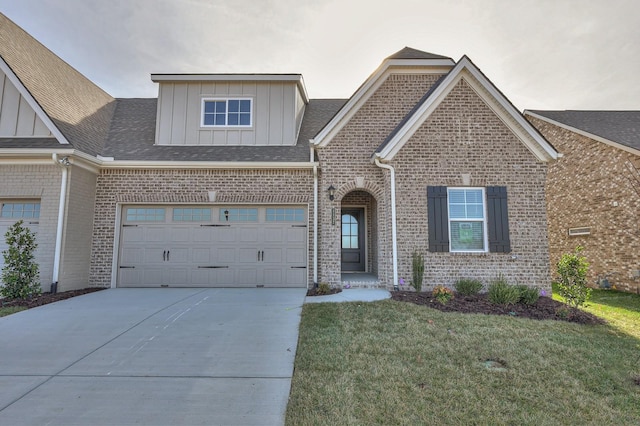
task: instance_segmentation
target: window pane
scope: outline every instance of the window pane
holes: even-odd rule
[[[350,245],[350,237],[344,236],[342,238],[342,248],[351,248]]]
[[[221,125],[221,126],[226,124],[226,116],[223,114],[216,114],[215,117],[215,125]]]
[[[215,110],[215,103],[213,102],[205,102],[204,111],[206,113],[213,113]]]
[[[225,222],[257,222],[258,218],[258,210],[253,208],[221,208],[219,211],[219,217],[220,221]]]
[[[240,103],[240,112],[250,113],[250,109],[251,101],[249,100],[241,100]]]
[[[453,189],[449,190],[448,195],[449,203],[461,204],[465,204],[465,199],[464,190],[456,190]]]
[[[26,218],[30,219],[35,218],[39,218],[40,210],[40,203],[4,203],[1,208],[0,217],[9,218]]]
[[[450,218],[455,219],[462,219],[466,218],[465,213],[465,206],[463,205],[450,205],[449,214],[450,214]]]
[[[240,121],[239,124],[241,125],[248,126],[251,124],[250,119],[250,114],[241,113],[239,119],[240,117]]]
[[[165,208],[126,208],[126,221],[165,221]]]
[[[451,241],[451,249],[454,251],[484,251],[484,235],[483,222],[479,221],[475,222],[463,221],[451,221],[451,233],[450,237]]]
[[[229,100],[228,103],[229,111],[230,113],[235,112],[239,112],[239,107],[240,101],[238,100]]]
[[[204,119],[204,125],[214,125],[214,115],[212,114],[206,114],[205,112]]]
[[[482,204],[478,205],[476,204],[472,204],[474,205],[468,205],[467,208],[467,213],[466,218],[474,218],[481,219],[484,217],[484,213]]]
[[[238,115],[236,114],[232,114],[230,113],[228,117],[228,125],[238,125]]]
[[[477,189],[475,190],[465,190],[466,196],[466,201],[467,203],[471,203],[482,204],[482,191]]]

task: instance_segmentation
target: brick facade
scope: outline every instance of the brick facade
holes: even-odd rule
[[[309,211],[308,236],[309,244],[313,241],[312,236],[313,210],[308,208],[312,204],[313,184],[313,171],[309,169],[299,170],[239,170],[199,169],[197,170],[102,170],[98,177],[89,284],[95,287],[109,287],[111,283],[117,210],[122,203],[143,204],[163,203],[168,204],[191,203],[212,204],[209,200],[209,192],[214,191],[216,195],[216,202],[233,203],[251,203],[255,204],[274,203],[286,204],[293,203],[306,205]],[[309,250],[308,272],[312,274],[312,251]]]
[[[396,184],[399,275],[408,283],[412,274],[411,257],[413,250],[424,253],[425,262],[424,289],[430,290],[436,285],[452,286],[458,278],[476,278],[487,284],[501,272],[510,283],[517,283],[550,290],[548,243],[546,224],[544,185],[546,163],[540,162],[506,126],[473,90],[462,79],[397,154],[392,163],[396,170]],[[432,253],[428,251],[427,186],[464,186],[462,174],[470,175],[470,187],[507,186],[511,253]]]
[[[584,254],[589,262],[589,284],[598,286],[597,276],[608,276],[611,283],[621,290],[640,293],[640,223],[637,216],[640,211],[640,175],[637,171],[640,167],[640,156],[578,134],[533,117],[527,117],[564,157],[550,166],[546,185],[551,263],[552,271],[562,254],[571,252],[579,245],[584,247]],[[578,236],[568,236],[568,229],[590,227],[590,235]]]

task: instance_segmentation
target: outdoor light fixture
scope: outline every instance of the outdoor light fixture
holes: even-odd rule
[[[229,212],[228,210],[224,210],[225,221],[228,221],[229,219]]]
[[[68,157],[67,158],[66,156],[59,160],[59,163],[63,166],[70,166],[71,164]]]
[[[328,189],[329,198],[332,202],[334,200],[335,190],[334,186],[332,185],[330,185]]]

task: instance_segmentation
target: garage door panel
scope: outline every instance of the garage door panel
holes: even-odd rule
[[[143,286],[244,287],[266,286],[271,287],[293,286],[302,287],[307,283],[307,227],[280,213],[266,218],[267,207],[257,207],[258,221],[243,222],[244,218],[226,221],[214,209],[209,223],[192,222],[188,218],[176,223],[171,209],[187,207],[161,206],[166,211],[165,222],[153,222],[145,217],[138,222],[126,222],[126,214],[121,232],[119,265],[136,266],[130,269],[119,269],[118,286]],[[139,210],[149,206],[133,206]]]

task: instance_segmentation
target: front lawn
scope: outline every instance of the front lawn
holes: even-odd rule
[[[332,425],[363,424],[527,424],[533,425],[580,424],[640,424],[640,339],[629,335],[610,325],[582,325],[558,321],[540,321],[508,316],[448,313],[413,304],[388,300],[374,303],[329,303],[304,305],[292,387],[286,420],[289,425],[323,424]]]

